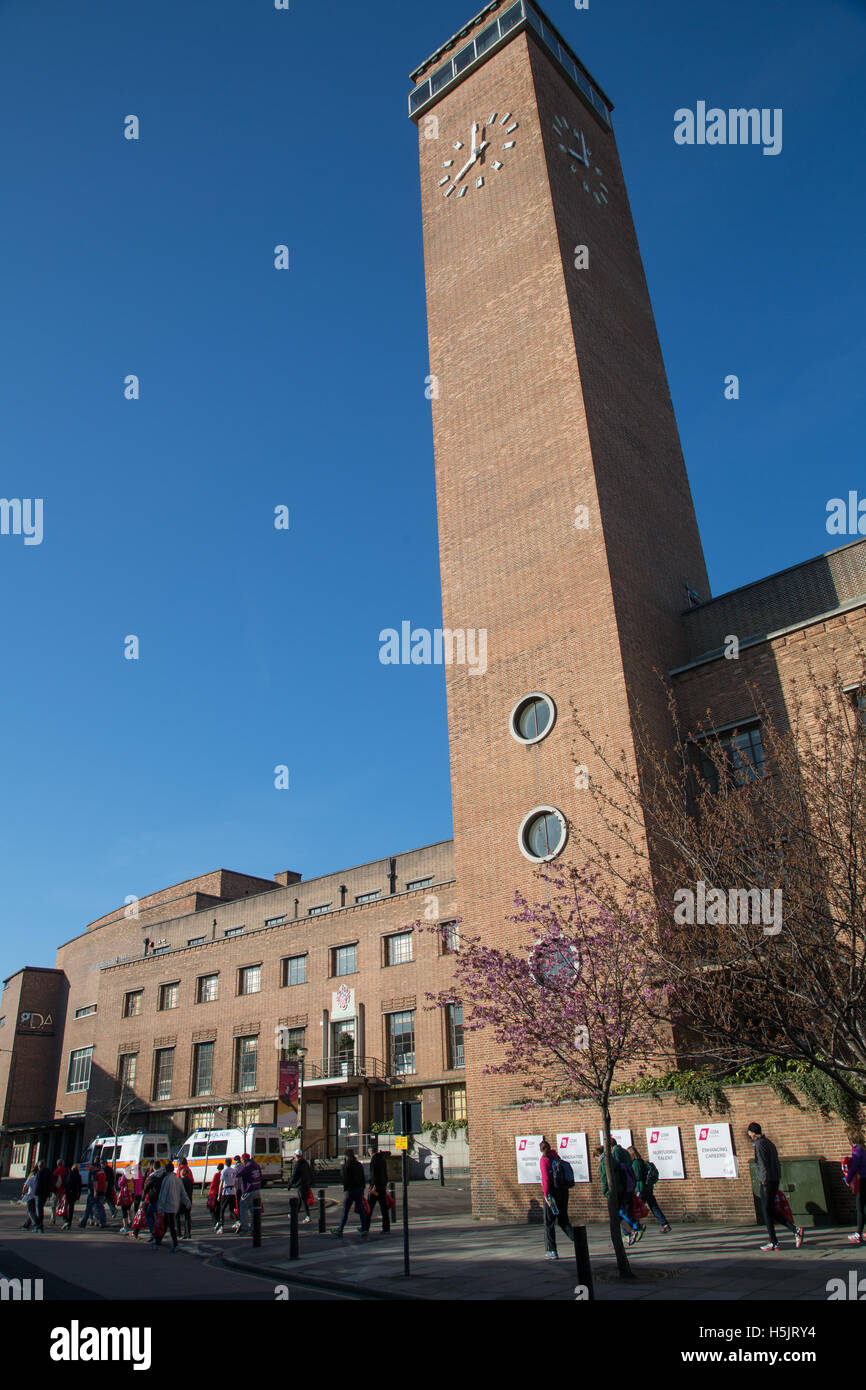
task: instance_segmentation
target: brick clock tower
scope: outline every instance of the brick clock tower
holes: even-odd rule
[[[631,724],[637,708],[661,732],[665,700],[657,674],[685,659],[680,617],[691,590],[710,596],[701,545],[654,320],[612,128],[608,98],[538,7],[525,0],[492,2],[412,74],[409,115],[418,125],[444,627],[487,632],[487,665],[449,664],[447,693],[458,892],[465,931],[505,942],[519,939],[506,920],[517,887],[535,899],[544,895],[534,865],[559,857],[585,863],[581,840],[595,812],[575,770],[574,708],[600,741],[635,761]],[[485,1033],[466,1037],[474,1211],[523,1213],[505,1106],[522,1092],[512,1080],[481,1075],[496,1046]]]

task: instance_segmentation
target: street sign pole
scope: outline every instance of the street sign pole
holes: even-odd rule
[[[408,1209],[408,1152],[405,1148],[402,1153],[402,1174],[403,1192],[402,1196],[403,1216],[403,1242],[404,1264],[404,1276],[410,1277],[409,1236]]]

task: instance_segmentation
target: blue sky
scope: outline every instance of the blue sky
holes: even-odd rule
[[[292,0],[289,13],[264,0],[154,0],[145,3],[0,0],[2,496],[44,499],[44,543],[0,536],[4,637],[0,972],[53,963],[56,945],[123,900],[221,865],[264,875],[290,867],[309,877],[451,835],[443,669],[379,665],[378,631],[406,619],[432,630],[440,619],[416,134],[405,113],[409,71],[473,15],[473,0],[359,4],[345,0]],[[548,13],[615,102],[614,120],[715,593],[832,548],[825,529],[826,499],[865,485],[861,436],[864,340],[862,231],[866,218],[860,78],[866,56],[864,3],[751,0],[594,0],[580,13],[569,0],[548,0]],[[784,151],[675,146],[673,112],[696,103],[784,109]],[[273,270],[275,244],[291,247],[291,271]],[[141,400],[123,400],[126,374],[141,376]],[[742,399],[724,401],[723,378],[738,373]],[[123,118],[140,116],[141,140],[123,140]],[[125,635],[140,637],[140,661],[123,660]],[[291,530],[273,530],[276,505],[290,507]],[[275,765],[289,765],[290,791],[273,788]]]

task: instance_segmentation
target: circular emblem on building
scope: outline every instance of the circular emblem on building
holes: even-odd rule
[[[351,992],[348,986],[342,984],[336,992],[336,1000],[339,1010],[344,1011],[349,1008],[351,997]]]

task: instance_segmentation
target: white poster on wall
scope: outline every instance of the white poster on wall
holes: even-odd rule
[[[528,1136],[517,1136],[515,1140],[516,1150],[518,1181],[521,1184],[534,1184],[539,1185],[541,1181],[540,1168],[540,1144],[544,1136],[540,1134]]]
[[[735,1179],[739,1176],[737,1159],[734,1153],[731,1129],[729,1124],[705,1124],[695,1124],[695,1139],[698,1152],[700,1173],[701,1178],[716,1178]]]
[[[631,1146],[633,1141],[631,1129],[612,1129],[611,1132],[612,1143],[627,1149]],[[599,1143],[604,1145],[604,1133],[602,1129],[599,1132]]]
[[[557,1150],[559,1157],[571,1163],[573,1170],[575,1183],[589,1182],[591,1178],[588,1153],[587,1136],[585,1132],[578,1133],[557,1135]]]
[[[680,1131],[678,1126],[646,1128],[648,1161],[654,1163],[658,1171],[660,1180],[685,1179]]]

